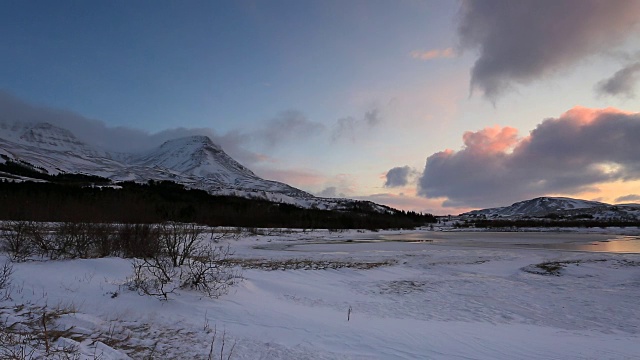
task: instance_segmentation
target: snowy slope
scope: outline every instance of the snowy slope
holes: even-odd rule
[[[216,187],[223,189],[264,191],[284,194],[304,198],[313,197],[309,194],[281,183],[260,178],[247,168],[237,162],[225,153],[219,146],[215,144],[207,136],[191,136],[167,141],[157,148],[140,155],[133,156],[129,164],[140,167],[172,172],[191,179],[200,180],[201,186],[213,191]]]
[[[3,157],[0,162],[5,163],[5,158],[15,161],[23,161],[38,167],[43,171],[49,174],[56,174],[65,172],[72,173],[88,173],[102,176],[116,171],[122,168],[122,164],[113,161],[106,152],[95,148],[79,140],[69,131],[47,123],[36,123],[4,122],[0,121],[0,153]]]
[[[534,217],[539,217],[551,214],[565,215],[569,216],[583,214],[588,214],[598,218],[610,218],[614,217],[631,218],[637,218],[640,213],[640,206],[635,204],[615,205],[594,201],[590,201],[563,197],[539,197],[533,199],[517,202],[509,206],[470,211],[460,215],[462,216],[496,218],[504,218],[523,217],[527,216]]]
[[[233,160],[217,145],[212,142],[207,136],[193,136],[166,141],[159,147],[141,155],[134,157],[130,162],[145,166],[156,166],[174,170],[186,175],[203,176],[201,177],[214,176],[232,183],[240,175],[256,177],[251,171]]]
[[[78,173],[96,175],[118,181],[133,181],[140,182],[170,180],[192,188],[202,189],[212,194],[264,199],[276,202],[291,204],[307,208],[332,209],[341,209],[350,207],[355,200],[319,198],[283,183],[262,179],[250,170],[234,160],[206,136],[195,136],[170,140],[156,148],[140,154],[110,153],[94,147],[81,141],[68,130],[46,123],[9,122],[0,120],[0,164],[8,160],[31,164],[39,170],[53,175],[61,173]],[[389,211],[387,207],[369,203],[377,211]]]

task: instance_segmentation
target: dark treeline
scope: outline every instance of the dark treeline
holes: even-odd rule
[[[168,221],[191,222],[213,226],[317,228],[340,229],[354,228],[371,229],[410,228],[436,222],[435,217],[430,214],[422,214],[402,211],[384,214],[373,211],[370,203],[354,201],[352,207],[345,211],[331,211],[312,209],[302,209],[292,205],[272,203],[267,201],[226,196],[213,196],[202,190],[185,189],[182,185],[166,181],[141,184],[131,182],[117,183],[120,188],[79,186],[74,181],[62,183],[9,182],[4,180],[0,184],[0,219],[66,222],[87,222],[158,223]]]

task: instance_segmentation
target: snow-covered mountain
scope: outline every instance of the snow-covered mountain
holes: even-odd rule
[[[261,178],[229,156],[206,136],[194,136],[170,140],[155,148],[143,153],[134,154],[110,153],[94,147],[81,141],[70,131],[47,123],[4,122],[0,121],[0,163],[11,161],[29,164],[38,170],[51,175],[62,173],[74,173],[96,175],[116,181],[127,181],[146,182],[150,180],[170,180],[192,188],[202,189],[212,194],[264,199],[276,202],[292,204],[307,208],[332,209],[342,209],[351,207],[356,201],[347,199],[320,198],[286,184]],[[386,212],[389,208],[369,202],[371,208]],[[0,172],[0,178],[9,176]]]
[[[640,215],[640,204],[635,204],[613,205],[601,202],[576,199],[564,197],[539,197],[533,199],[517,202],[509,206],[470,211],[460,215],[468,217],[499,218],[541,217],[553,214],[567,216],[573,216],[585,214],[590,215],[596,218],[638,218]]]

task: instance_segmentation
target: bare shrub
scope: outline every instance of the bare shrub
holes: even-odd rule
[[[38,224],[34,222],[18,221],[8,221],[4,226],[0,235],[0,249],[8,253],[12,260],[17,261],[22,261],[32,255],[34,248],[32,240],[33,236],[38,230]]]
[[[88,258],[93,248],[93,238],[90,233],[89,229],[92,224],[84,223],[79,223],[67,222],[59,225],[56,229],[54,235],[51,240],[51,245],[50,258]]]
[[[30,346],[30,342],[36,340],[31,337],[4,330],[0,330],[0,358],[4,359],[19,360],[33,359],[37,347]]]
[[[196,247],[197,248],[200,244],[200,237],[203,232],[202,228],[194,224],[166,223],[160,229],[160,240],[162,251],[172,262],[173,266],[181,266],[184,264],[185,260],[189,258]]]
[[[37,229],[37,230],[32,232],[31,239],[34,253],[41,256],[46,256],[51,257],[55,249],[55,243],[54,239],[56,235],[54,231],[53,234],[47,227],[41,224]]]
[[[134,273],[133,277],[130,281],[130,288],[137,291],[142,294],[156,297],[162,300],[168,300],[168,295],[174,292],[179,287],[175,283],[175,279],[180,278],[180,268],[173,266],[170,258],[159,256],[149,259],[134,259],[132,263]]]
[[[116,235],[116,227],[111,224],[90,224],[88,229],[89,235],[92,239],[93,249],[92,249],[94,257],[104,257],[117,254],[119,250],[115,241]]]
[[[3,265],[0,269],[0,301],[8,299],[10,296],[11,276],[13,273],[13,265],[7,261]]]
[[[197,290],[209,297],[216,298],[228,292],[229,288],[241,279],[241,273],[238,267],[227,259],[231,254],[230,247],[207,245],[194,241],[195,246],[189,251],[189,257],[182,252],[178,259],[170,257],[164,250],[154,257],[132,260],[133,275],[129,282],[129,288],[142,294],[156,297],[162,300],[168,300],[170,294],[179,288]]]
[[[182,287],[194,289],[203,292],[209,297],[216,298],[224,294],[228,293],[230,286],[234,285],[241,277],[241,271],[226,261],[232,253],[229,246],[218,246],[208,245],[198,249],[197,255],[189,259],[186,263],[186,267],[183,272]]]
[[[208,231],[210,234],[210,241],[215,243],[219,243],[223,239],[236,239],[240,238],[243,234],[241,227],[233,228],[227,228],[217,229],[210,227]]]
[[[114,240],[115,226],[110,224],[78,223],[68,222],[56,225],[50,230],[45,224],[34,222],[18,223],[10,227],[13,231],[8,233],[12,240],[11,250],[6,250],[10,253],[17,251],[22,252],[22,256],[13,256],[20,260],[26,256],[36,254],[54,259],[67,258],[91,258],[108,256],[117,253]]]

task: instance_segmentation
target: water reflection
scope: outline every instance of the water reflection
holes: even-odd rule
[[[630,239],[612,240],[602,241],[585,244],[550,244],[552,249],[553,248],[565,250],[570,250],[594,252],[623,253],[640,253],[640,240],[632,238]]]
[[[468,233],[461,232],[445,233],[417,233],[402,235],[382,236],[383,241],[407,241],[413,243],[431,243],[436,245],[489,248],[515,248],[548,249],[576,251],[619,253],[640,253],[640,237],[599,234],[557,233],[492,233],[488,232]]]
[[[367,239],[353,239],[338,241],[324,241],[308,243],[287,244],[285,249],[278,250],[321,252],[331,253],[340,252],[360,252],[364,251],[377,252],[400,251],[416,251],[427,250],[433,246],[440,246],[470,248],[503,249],[545,249],[563,251],[575,251],[621,253],[640,253],[640,237],[599,234],[559,233],[509,233],[501,232],[497,233],[481,232],[422,232],[418,233],[391,235],[381,235]],[[267,245],[261,248],[276,250]]]

